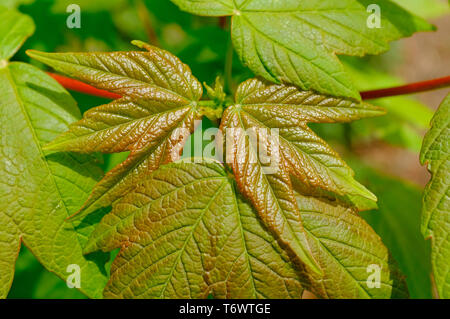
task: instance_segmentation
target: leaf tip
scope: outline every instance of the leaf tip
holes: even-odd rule
[[[387,110],[384,108],[376,106],[373,106],[373,110],[376,115],[374,116],[383,116],[387,114]]]
[[[48,64],[48,61],[54,53],[50,53],[36,50],[30,49],[28,50],[26,50],[25,53],[30,57],[45,64]]]
[[[383,116],[387,114],[387,110],[386,109],[379,106],[376,106],[367,102],[363,101],[362,104],[362,105],[366,110],[370,111],[370,113],[369,117],[372,117]]]
[[[378,198],[370,191],[366,189],[366,190],[365,194],[364,194],[367,199],[375,203],[378,201]]]
[[[150,47],[151,49],[151,45],[140,40],[132,40],[131,43],[132,44],[138,47],[139,48],[149,50]]]
[[[26,50],[25,52],[29,57],[34,58],[37,56],[39,56],[39,52],[40,54],[41,52],[36,50],[30,49]]]

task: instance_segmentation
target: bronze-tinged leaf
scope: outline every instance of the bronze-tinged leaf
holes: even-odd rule
[[[227,159],[227,163],[232,166],[237,183],[241,191],[253,204],[265,226],[276,234],[286,246],[290,248],[294,253],[298,257],[314,271],[320,272],[315,261],[312,257],[301,222],[292,187],[289,176],[285,168],[271,174],[265,174],[264,168],[258,161],[258,155],[255,150],[256,146],[251,144],[250,136],[245,134],[244,127],[237,109],[229,108],[226,112],[222,121],[222,128],[226,134]],[[230,128],[238,128],[231,133]],[[228,155],[231,154],[231,163]],[[279,165],[284,165],[283,161]]]
[[[404,280],[393,263],[386,248],[373,230],[357,215],[355,210],[335,202],[302,195],[296,192],[295,196],[305,229],[305,236],[314,257],[323,273],[319,275],[309,271],[261,222],[258,214],[235,189],[234,182],[219,163],[172,163],[161,167],[146,177],[140,186],[115,204],[112,212],[105,216],[90,237],[84,252],[89,253],[98,250],[108,251],[118,248],[122,249],[111,267],[111,277],[104,292],[105,298],[204,298],[211,295],[215,298],[301,298],[304,287],[320,298],[387,298],[408,296]],[[380,271],[373,281],[370,276],[373,269]]]
[[[227,161],[232,167],[239,189],[252,203],[266,226],[305,263],[313,270],[316,266],[302,228],[300,214],[295,198],[290,175],[300,180],[304,187],[313,190],[317,189],[341,196],[361,197],[367,200],[376,201],[376,197],[363,186],[354,180],[352,171],[326,143],[313,133],[306,123],[324,123],[347,122],[361,118],[383,114],[382,110],[367,104],[319,95],[312,92],[302,91],[293,86],[271,84],[258,79],[251,79],[241,84],[236,94],[236,103],[225,111],[221,126],[225,138]],[[272,161],[273,172],[266,173],[267,165],[260,160],[261,147]],[[271,128],[278,130],[270,133]]]
[[[251,79],[241,84],[236,94],[236,104],[226,111],[222,125],[223,129],[238,127],[245,129],[255,129],[260,132],[276,129],[279,134],[280,157],[289,172],[307,186],[311,188],[318,188],[328,192],[343,196],[348,195],[365,198],[376,202],[376,197],[352,178],[354,173],[335,151],[334,151],[308,127],[307,123],[336,123],[349,122],[368,117],[378,116],[384,114],[383,110],[366,103],[360,103],[345,99],[340,99],[317,94],[309,91],[302,91],[293,86],[279,85],[269,83],[259,79]],[[230,126],[227,122],[239,119]]]
[[[111,171],[97,184],[89,198],[82,208],[79,218],[102,207],[108,206],[125,194],[145,175],[163,164],[177,159],[184,141],[193,130],[195,120],[201,118],[201,114],[197,111],[197,104],[202,95],[202,87],[186,65],[167,51],[136,41],[136,45],[143,47],[148,51],[99,53],[47,53],[28,51],[30,56],[62,72],[102,89],[121,94],[123,97],[108,104],[97,107],[86,112],[82,120],[71,125],[68,131],[46,146],[46,151],[70,151],[86,153],[97,152],[108,153],[130,151],[129,157]]]
[[[223,167],[216,163],[172,163],[161,167],[145,178],[142,184],[114,205],[113,211],[105,216],[89,240],[85,253],[100,249],[107,251],[120,247],[121,251],[111,267],[111,278],[104,292],[106,298],[205,298],[211,294],[216,298],[301,298],[302,292],[299,274],[284,251],[261,224],[252,208],[235,192],[233,184]]]
[[[139,41],[132,42],[139,47],[148,51],[104,52],[80,53],[48,53],[31,50],[26,51],[29,56],[50,66],[56,70],[99,88],[125,96],[134,94],[141,95],[159,96],[160,100],[171,99],[178,99],[186,101],[196,101],[202,96],[202,86],[192,74],[188,66],[182,63],[177,57],[166,51]]]

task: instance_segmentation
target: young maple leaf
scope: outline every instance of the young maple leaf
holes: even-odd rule
[[[389,255],[388,251],[377,234],[355,213],[355,209],[326,200],[295,194],[300,210],[308,242],[323,274],[317,274],[306,270],[304,266],[290,256],[272,233],[261,223],[257,213],[247,201],[236,191],[234,183],[222,164],[205,162],[201,163],[174,163],[163,166],[145,177],[141,184],[115,204],[112,211],[104,217],[97,228],[90,236],[85,252],[121,250],[111,267],[111,277],[104,291],[105,298],[205,298],[211,294],[216,298],[301,298],[303,289],[307,289],[322,298],[404,298],[408,296],[404,280]],[[380,288],[367,290],[367,266],[374,264],[380,267]]]
[[[155,170],[161,165],[176,159],[184,138],[194,130],[194,119],[200,119],[202,114],[197,108],[202,92],[201,87],[188,68],[170,53],[138,42],[149,52],[81,53],[54,54],[30,52],[31,56],[59,70],[103,89],[121,94],[123,98],[88,111],[82,120],[72,125],[70,130],[48,145],[47,150],[89,152],[114,152],[131,151],[127,160],[108,173],[104,179],[95,187],[92,194],[82,209],[84,215],[104,206],[112,205],[138,185],[145,175]],[[225,131],[231,128],[279,128],[281,139],[281,159],[279,172],[269,175],[264,174],[249,139],[244,135],[237,136],[227,148],[227,152],[233,154],[232,166],[240,189],[252,202],[264,224],[288,248],[315,273],[322,273],[314,259],[303,227],[290,178],[291,173],[307,187],[325,191],[339,196],[359,197],[375,202],[375,196],[354,180],[352,171],[330,148],[307,127],[308,122],[328,123],[333,122],[345,122],[365,117],[379,115],[384,112],[367,104],[324,96],[301,90],[293,86],[269,84],[258,79],[252,79],[240,85],[236,98],[236,105],[230,106],[225,112],[221,127]],[[179,135],[177,128],[187,128],[187,134]],[[260,140],[268,144],[265,136],[257,135]]]
[[[72,151],[84,153],[99,152],[108,153],[130,151],[128,158],[109,172],[94,188],[91,195],[80,210],[79,218],[102,207],[109,206],[135,186],[142,177],[162,165],[178,158],[184,140],[194,129],[194,121],[202,118],[197,109],[197,103],[202,96],[202,86],[192,74],[189,68],[176,57],[168,52],[135,40],[133,43],[148,50],[136,52],[86,53],[47,53],[32,51],[26,51],[30,56],[51,66],[55,69],[102,89],[117,93],[124,97],[107,104],[91,109],[85,113],[83,119],[71,125],[69,131],[63,134],[44,148],[48,151]]]
[[[300,91],[297,87],[267,83],[259,79],[251,79],[241,84],[237,90],[235,104],[225,111],[221,124],[226,143],[227,161],[232,167],[237,183],[241,191],[252,203],[267,228],[275,232],[283,243],[288,247],[303,261],[311,255],[305,237],[290,175],[298,179],[306,189],[320,189],[327,192],[344,196],[360,197],[369,201],[376,201],[376,197],[363,186],[354,180],[352,171],[327,144],[308,127],[306,123],[326,123],[347,122],[365,117],[381,115],[385,111],[365,103],[358,103],[351,100],[333,98],[306,91]],[[279,158],[278,169],[271,174],[264,173],[265,166],[258,155],[258,148],[264,145],[272,155],[278,147]],[[266,132],[271,129],[278,129],[280,139],[272,148],[267,146],[270,143]],[[253,139],[246,133],[250,128],[258,138]],[[310,259],[310,265],[314,265],[314,261]]]

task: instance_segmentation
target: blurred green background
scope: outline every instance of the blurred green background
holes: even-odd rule
[[[423,188],[429,178],[425,169],[419,165],[418,156],[422,139],[433,113],[449,90],[441,90],[412,97],[406,96],[381,99],[371,102],[387,109],[389,113],[384,117],[360,121],[355,123],[312,126],[314,130],[340,152],[355,171],[357,178],[379,197],[379,210],[361,213],[383,239],[405,275],[412,298],[430,298],[432,294],[430,275],[429,243],[424,240],[420,232],[421,197]],[[190,66],[195,76],[201,81],[211,85],[218,74],[229,81],[228,94],[241,81],[251,77],[252,73],[242,65],[231,49],[228,24],[223,28],[219,19],[193,16],[181,11],[168,0],[1,0],[0,4],[16,8],[32,17],[36,24],[36,32],[26,43],[14,59],[29,62],[45,69],[43,65],[29,59],[24,53],[27,48],[45,51],[99,51],[132,50],[131,40],[139,39],[169,50]],[[392,44],[390,51],[384,55],[361,58],[340,57],[360,90],[376,89],[447,75],[442,72],[450,70],[450,29],[449,8],[447,0],[395,0],[398,4],[436,24],[439,30],[435,33],[419,34]],[[69,289],[64,282],[43,268],[26,248],[22,247],[16,266],[16,272],[9,298],[86,298],[75,289]],[[69,4],[78,4],[81,9],[81,29],[70,29],[66,27],[66,20],[69,15],[65,10]],[[107,100],[72,92],[82,111],[107,102]],[[105,155],[103,167],[106,172],[122,160],[127,154]],[[218,125],[206,120],[203,124],[203,129]],[[191,140],[186,147],[190,147],[197,141]],[[232,74],[226,66],[232,64]]]

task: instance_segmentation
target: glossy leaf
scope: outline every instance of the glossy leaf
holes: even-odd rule
[[[292,83],[305,90],[311,89],[329,95],[359,98],[359,94],[339,61],[334,54],[340,54],[360,56],[367,54],[378,54],[388,50],[390,41],[409,36],[415,32],[434,30],[431,25],[387,0],[349,0],[333,1],[315,0],[309,1],[291,0],[279,1],[245,0],[198,1],[188,0],[171,0],[182,9],[195,14],[213,16],[232,16],[232,37],[235,48],[243,63],[258,75],[274,82]],[[377,5],[380,10],[380,28],[371,27],[374,19],[369,5]]]
[[[87,111],[81,121],[71,125],[70,130],[45,147],[49,151],[72,151],[85,153],[98,152],[108,153],[130,151],[129,157],[106,175],[104,179],[97,184],[88,200],[83,207],[81,217],[98,209],[110,205],[130,190],[142,177],[155,169],[160,165],[178,158],[183,142],[194,129],[194,121],[201,118],[201,114],[197,111],[197,104],[202,95],[201,85],[192,75],[189,68],[168,52],[139,42],[134,43],[145,48],[147,52],[77,53],[44,53],[29,50],[28,54],[62,72],[102,89],[121,94],[123,98]]]
[[[0,69],[0,93],[2,97],[0,104],[0,156],[0,216],[0,297],[6,297],[13,278],[15,261],[22,241],[46,268],[65,280],[69,274],[66,268],[73,263],[79,265],[81,270],[81,291],[92,297],[101,297],[102,288],[106,281],[106,277],[102,270],[102,259],[86,260],[82,254],[82,248],[87,238],[77,232],[74,225],[65,221],[86,199],[95,183],[103,173],[93,162],[91,157],[67,153],[44,156],[42,146],[67,129],[69,124],[80,117],[75,102],[65,90],[49,76],[32,66],[21,63],[11,63]],[[91,227],[83,224],[83,234],[88,235]]]
[[[422,233],[427,238],[431,238],[432,248],[432,266],[437,289],[438,293],[441,298],[450,298],[450,243],[449,239],[450,211],[449,189],[450,177],[450,163],[449,159],[450,149],[449,145],[450,137],[450,94],[443,102],[433,118],[431,130],[425,136],[420,157],[421,163],[426,164],[432,175],[432,179],[425,189],[423,200]]]
[[[213,163],[194,164],[176,163],[163,166],[147,177],[139,188],[130,193],[114,206],[113,212],[104,217],[96,231],[91,236],[85,252],[90,252],[100,249],[107,251],[120,247],[121,251],[113,264],[111,278],[105,290],[105,298],[204,298],[211,294],[216,298],[300,298],[302,294],[302,285],[309,288],[318,296],[325,298],[350,298],[375,297],[388,298],[395,295],[406,296],[402,279],[389,261],[388,253],[377,235],[350,209],[324,201],[297,195],[309,240],[325,277],[313,277],[301,264],[290,262],[288,255],[259,221],[257,214],[234,190],[233,183],[221,165]],[[382,284],[380,288],[369,289],[366,285],[367,265],[380,264]]]
[[[281,159],[284,163],[283,167],[308,187],[317,188],[340,195],[348,194],[362,197],[375,201],[376,197],[353,179],[354,173],[335,152],[308,127],[307,123],[335,123],[348,122],[368,117],[378,116],[384,114],[383,110],[366,103],[357,103],[350,100],[338,99],[316,94],[309,91],[302,91],[293,86],[271,84],[258,79],[253,79],[242,83],[237,92],[235,105],[229,108],[224,116],[222,127],[225,131],[228,127],[241,127],[245,129],[256,127],[262,129],[278,129],[280,137],[280,147]]]
[[[299,278],[288,257],[273,237],[264,230],[250,206],[235,192],[232,184],[223,168],[218,164],[189,164],[177,163],[163,166],[144,179],[141,186],[131,192],[115,205],[112,212],[104,217],[97,229],[92,235],[86,248],[86,253],[100,249],[107,251],[117,248],[122,248],[111,269],[111,278],[105,289],[105,298],[205,298],[211,294],[216,298],[300,298],[302,291]]]
[[[353,179],[353,172],[326,143],[313,133],[307,126],[308,122],[322,123],[346,122],[364,117],[380,115],[384,112],[370,105],[318,95],[312,92],[302,91],[293,86],[271,84],[257,79],[252,79],[241,84],[236,94],[236,104],[226,110],[220,127],[224,131],[227,157],[226,162],[230,164],[241,192],[251,201],[266,226],[280,237],[281,241],[292,249],[295,254],[312,269],[316,268],[302,228],[299,211],[295,198],[290,176],[291,174],[307,188],[344,196],[359,197],[369,201],[377,201],[375,196]],[[265,152],[270,158],[274,171],[267,174],[261,158],[261,147],[265,148]],[[278,129],[278,141],[273,141],[274,135],[268,131],[272,129]],[[251,137],[252,132],[257,139]]]

